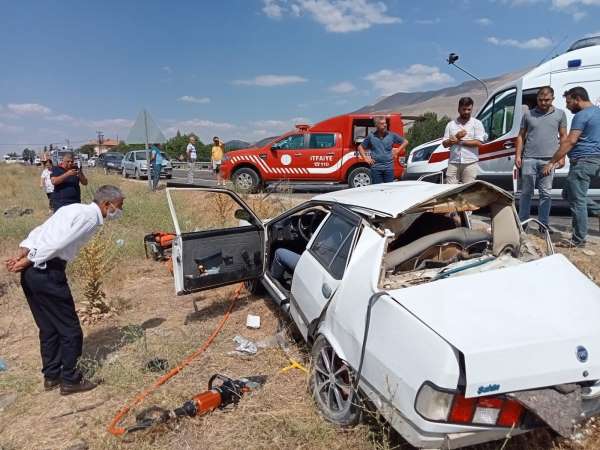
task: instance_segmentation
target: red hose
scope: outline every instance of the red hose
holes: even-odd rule
[[[219,333],[230,316],[236,300],[238,299],[244,284],[240,284],[235,291],[229,307],[220,322],[205,342],[196,351],[189,355],[177,366],[159,378],[149,387],[137,395],[132,401],[121,408],[114,417],[108,427],[108,431],[115,436],[121,436],[126,433],[126,429],[118,425],[128,412],[133,408],[141,403],[146,397],[180,372],[207,349],[211,344]]]

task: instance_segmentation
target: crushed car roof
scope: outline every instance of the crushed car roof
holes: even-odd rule
[[[401,181],[390,183],[373,185],[327,193],[316,196],[311,200],[315,201],[332,202],[367,211],[372,211],[385,216],[394,217],[417,205],[440,195],[465,188],[474,184],[484,186],[508,196],[506,192],[486,182],[476,181],[467,185],[451,184],[438,184],[422,181]]]

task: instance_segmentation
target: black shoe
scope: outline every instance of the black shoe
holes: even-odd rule
[[[76,383],[69,383],[63,381],[60,386],[60,395],[69,395],[92,390],[97,387],[97,384],[83,378],[82,378],[80,382]]]
[[[50,391],[55,389],[59,387],[61,383],[61,377],[53,379],[47,378],[44,379],[44,390],[46,391]]]

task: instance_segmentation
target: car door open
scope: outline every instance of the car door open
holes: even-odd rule
[[[180,295],[262,277],[264,270],[265,229],[261,221],[239,196],[233,192],[221,189],[197,188],[167,188],[167,197],[176,235],[173,245],[172,259],[176,293]]]

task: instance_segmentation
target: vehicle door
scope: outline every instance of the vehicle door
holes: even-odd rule
[[[235,192],[220,189],[198,188],[167,188],[167,198],[175,230],[175,236],[172,247],[173,270],[176,294],[181,295],[258,278],[263,275],[265,263],[265,229],[261,221]]]
[[[512,172],[514,164],[514,157],[516,141],[520,128],[522,113],[520,85],[514,85],[499,92],[490,98],[478,115],[478,119],[482,122],[487,136],[487,141],[479,148],[479,162],[480,172],[478,178],[492,183],[509,191],[513,189]]]
[[[307,177],[301,170],[296,168],[302,162],[303,155],[302,151],[306,148],[306,133],[296,133],[284,137],[275,142],[271,147],[266,163],[267,169],[273,171],[276,178],[292,180],[297,180]]]
[[[133,152],[128,152],[124,158],[122,163],[125,170],[127,174],[133,174],[133,170],[134,154]]]
[[[307,144],[306,148],[299,151],[294,162],[294,167],[302,171],[304,175],[312,180],[335,181],[340,181],[341,167],[343,163],[342,139],[340,133],[315,132],[307,134]],[[354,157],[353,151],[349,157]]]
[[[316,231],[307,248],[300,258],[293,275],[290,298],[290,311],[299,329],[306,337],[327,305],[334,297],[342,281],[348,261],[358,235],[361,222],[360,217],[343,207],[335,206],[327,217]]]

